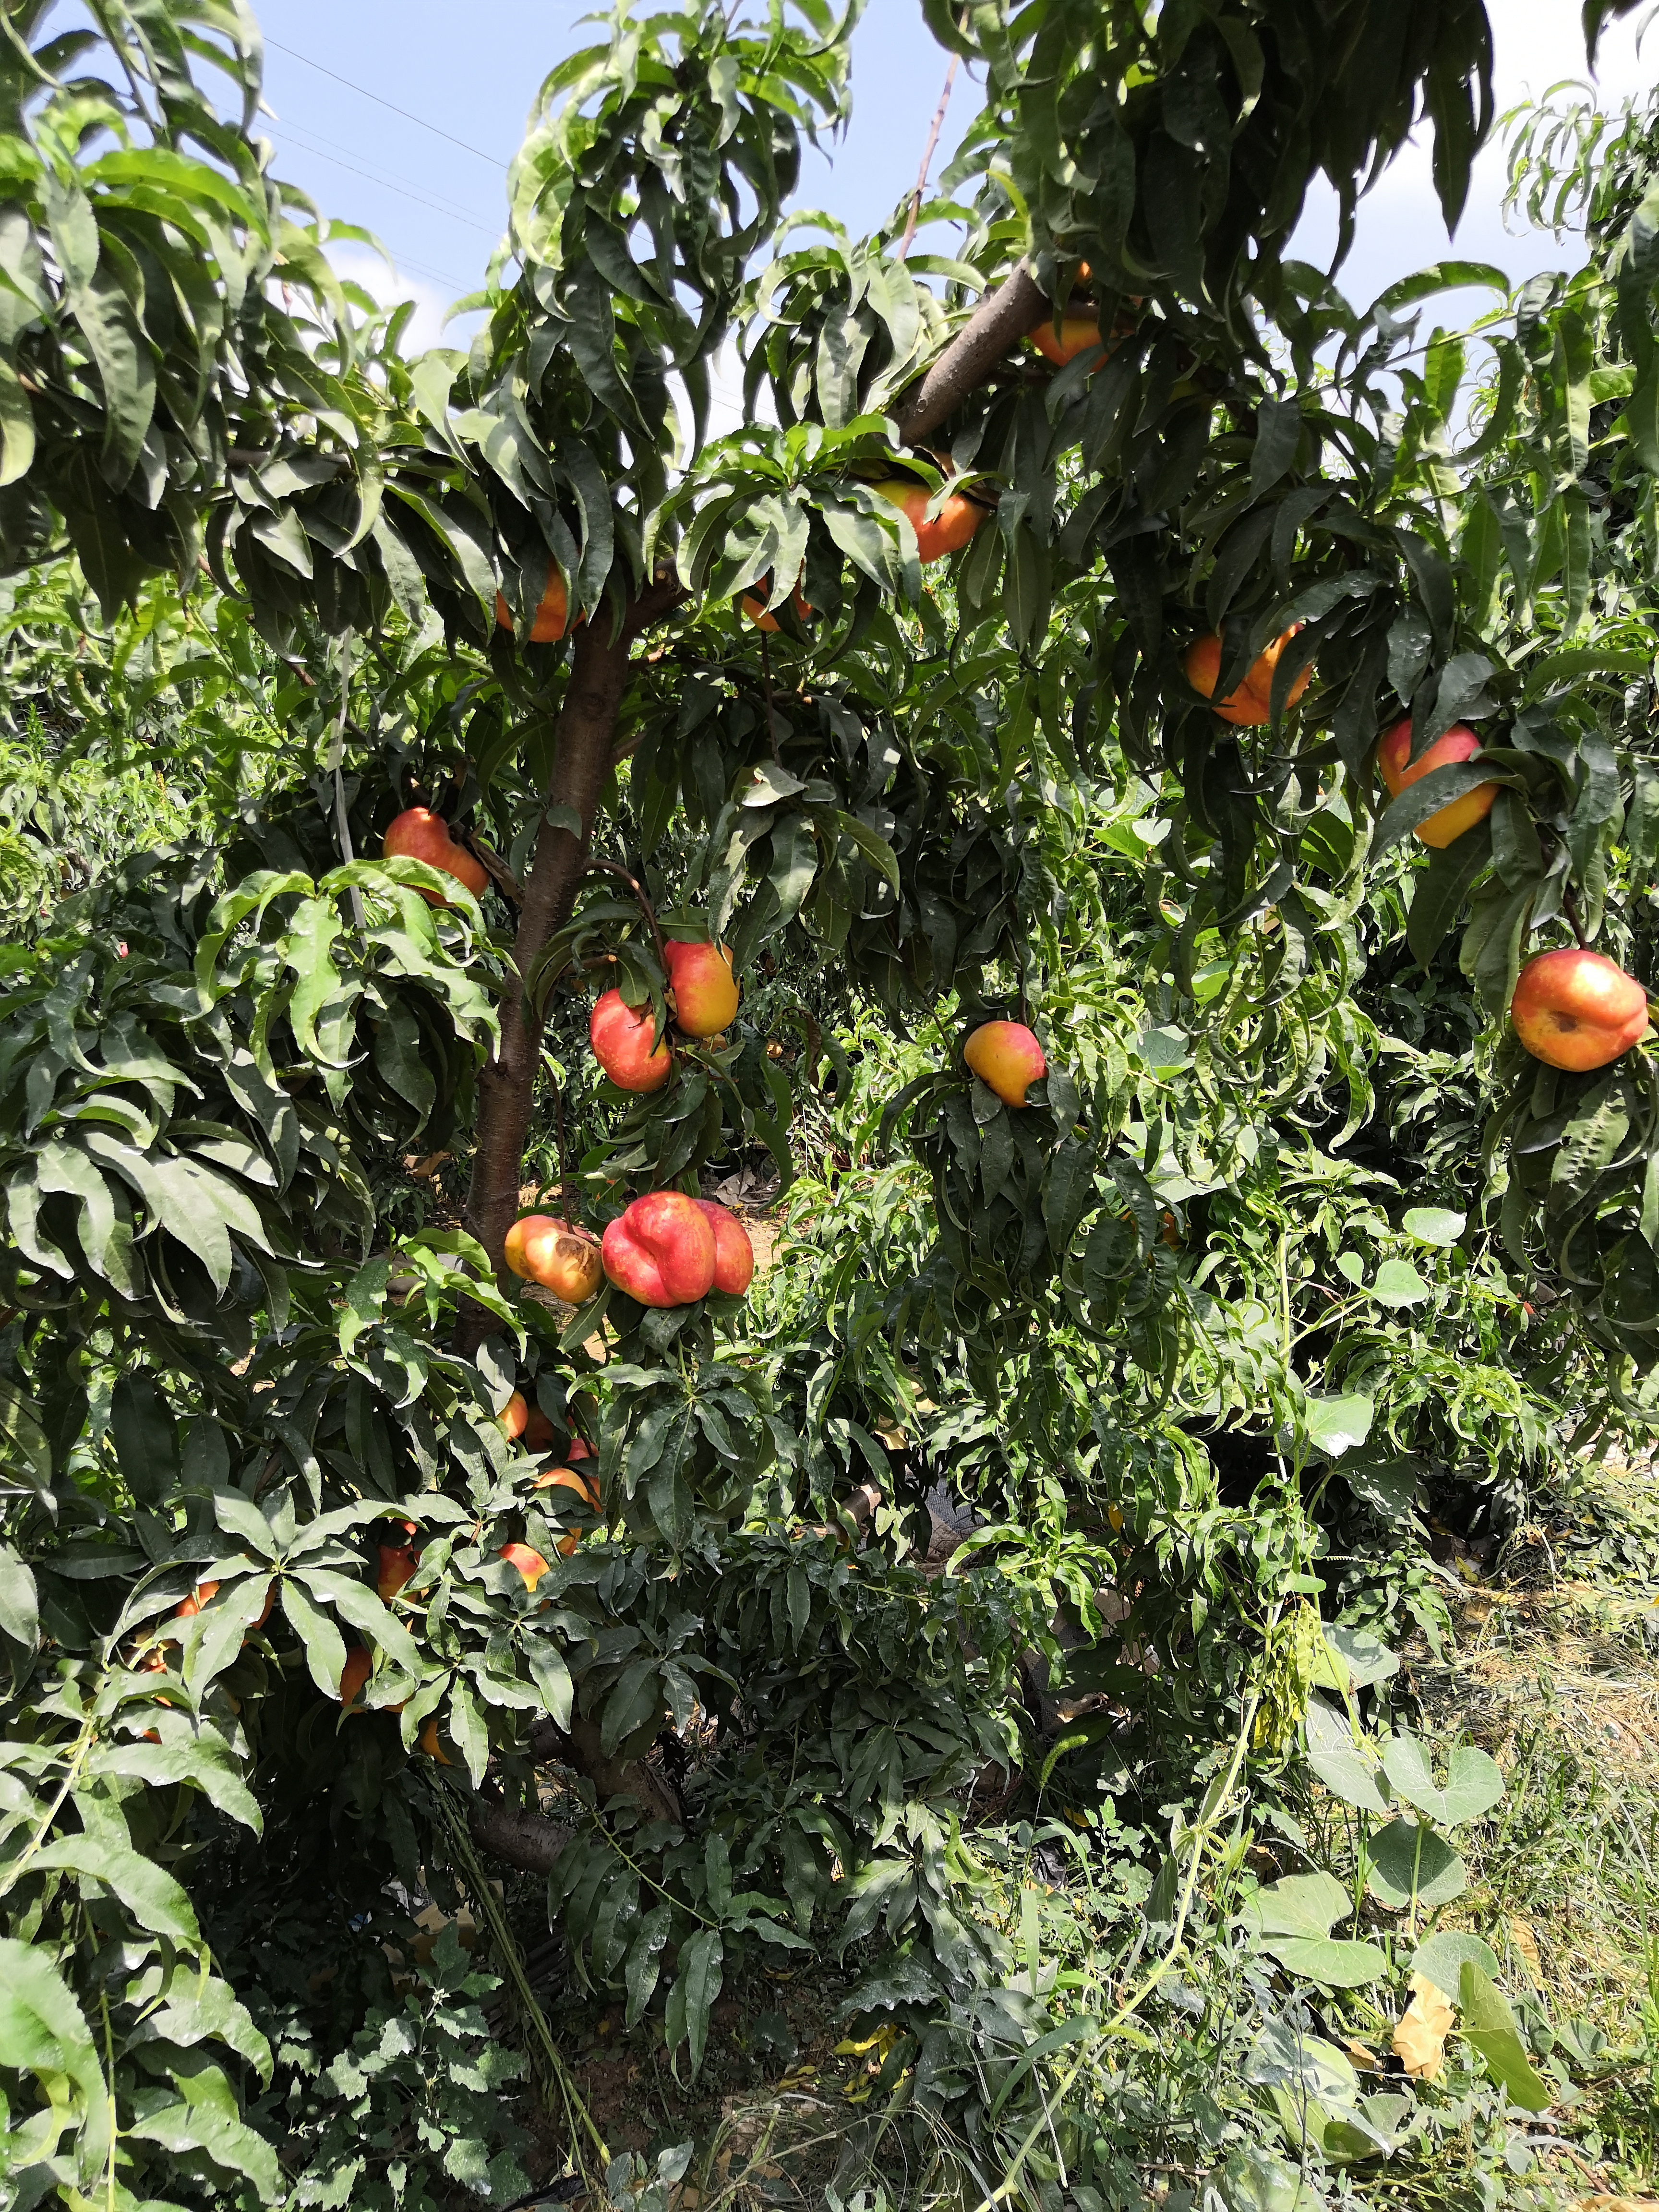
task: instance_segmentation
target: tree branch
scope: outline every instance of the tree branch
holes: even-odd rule
[[[890,410],[903,443],[913,447],[945,420],[986,380],[991,370],[1036,323],[1051,305],[1023,263],[1003,284],[982,298],[966,323],[931,367],[911,394],[899,405]]]
[[[544,1875],[550,1872],[574,1831],[539,1814],[511,1808],[506,1805],[475,1797],[469,1806],[469,1828],[475,1841],[493,1856],[523,1871]]]
[[[523,1148],[531,1120],[543,1024],[521,988],[550,939],[568,918],[585,872],[598,805],[611,771],[616,721],[629,677],[630,641],[684,599],[684,588],[672,573],[655,579],[630,605],[614,640],[602,618],[586,623],[574,630],[570,674],[559,719],[554,763],[514,939],[513,963],[521,987],[502,1003],[500,1046],[480,1079],[477,1144],[466,1211],[467,1225],[499,1267],[506,1234],[517,1212]],[[548,817],[562,809],[575,816],[580,833]],[[483,1331],[488,1321],[479,1311],[468,1317],[467,1330]]]

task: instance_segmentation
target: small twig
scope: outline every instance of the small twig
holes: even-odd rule
[[[924,195],[932,160],[939,141],[960,57],[953,54],[949,64],[942,93],[926,141],[916,184],[897,258],[903,261],[913,240]]]
[[[341,769],[348,715],[352,633],[349,629],[342,637],[340,653],[340,704],[335,734],[330,752],[337,838],[343,862],[349,866],[354,863],[355,854],[349,824]],[[365,915],[361,890],[354,884],[349,894],[356,927],[361,933],[365,929]]]
[[[560,1199],[567,1217],[574,1222],[577,1210],[578,1189],[570,1170],[566,1130],[563,1085],[553,1085],[556,1131],[556,1142],[560,1169]]]
[[[664,973],[668,971],[665,941],[653,905],[638,878],[619,863],[596,857],[588,861],[588,872],[601,871],[616,874],[626,883],[635,898],[650,928]]]
[[[1590,942],[1581,923],[1577,888],[1571,884],[1565,884],[1562,892],[1562,910],[1574,934],[1578,947],[1582,950],[1589,950]]]
[[[768,635],[763,630],[760,639],[765,714],[769,743],[775,763],[781,766],[781,751],[775,730],[773,688],[770,673]]]

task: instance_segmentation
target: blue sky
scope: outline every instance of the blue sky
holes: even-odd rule
[[[341,249],[336,258],[382,296],[417,300],[416,342],[434,342],[448,301],[475,284],[502,226],[504,173],[543,75],[584,38],[577,0],[254,0],[267,42],[267,97],[280,173],[309,191],[326,215],[363,224],[381,240],[397,263],[396,280],[358,249]],[[873,227],[911,186],[946,66],[913,0],[872,0],[854,38],[854,118],[844,141],[807,162],[801,201],[830,208],[856,233]],[[1516,279],[1575,258],[1547,236],[1510,236],[1498,213],[1504,162],[1496,148],[1481,158],[1468,216],[1450,248],[1432,195],[1426,146],[1407,149],[1363,208],[1358,244],[1341,280],[1352,298],[1368,301],[1396,276],[1448,252],[1498,264]],[[1488,0],[1497,43],[1499,106],[1542,93],[1555,79],[1584,73],[1577,0]],[[1644,62],[1632,20],[1603,39],[1600,94],[1605,104],[1650,84],[1659,66],[1659,28]],[[1328,195],[1314,194],[1304,222],[1303,247],[1310,259],[1328,257],[1334,228]],[[975,90],[959,73],[940,149],[946,155],[978,105]],[[1448,304],[1449,320],[1486,304],[1473,297]]]

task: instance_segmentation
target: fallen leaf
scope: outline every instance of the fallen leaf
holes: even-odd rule
[[[1424,1975],[1413,1973],[1408,1984],[1413,1993],[1410,2003],[1394,2030],[1390,2047],[1402,2063],[1407,2075],[1414,2079],[1437,2078],[1443,2068],[1445,2040],[1454,2024],[1455,2008],[1444,1994]]]
[[[1543,1969],[1535,1936],[1528,1923],[1516,1915],[1508,1917],[1507,1928],[1511,1946],[1524,1966],[1535,1989],[1542,1990],[1544,1986]]]

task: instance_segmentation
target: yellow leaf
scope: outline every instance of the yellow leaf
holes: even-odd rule
[[[1394,2030],[1390,2046],[1412,2079],[1437,2078],[1443,2068],[1445,2040],[1454,2024],[1455,2008],[1443,1993],[1424,1975],[1413,1973],[1408,1984],[1413,1994],[1406,2011]]]
[[[835,2046],[835,2055],[855,2057],[873,2053],[877,2060],[884,2060],[901,2032],[896,2024],[889,2022],[862,2040],[844,2040]]]

